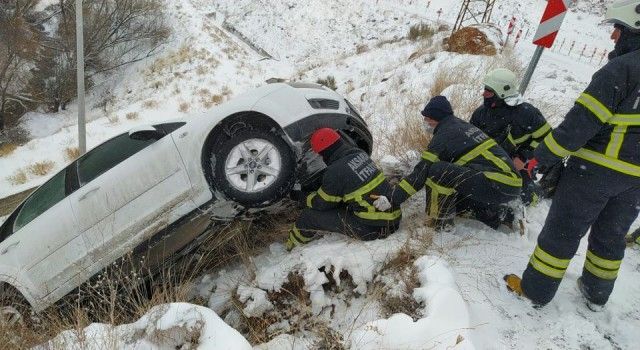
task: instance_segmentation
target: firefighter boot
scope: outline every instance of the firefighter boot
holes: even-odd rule
[[[599,312],[603,310],[604,309],[604,305],[602,304],[598,304],[590,300],[593,298],[591,297],[587,286],[585,286],[583,282],[582,277],[578,278],[577,283],[578,288],[582,295],[585,299],[585,303],[586,305],[591,311],[595,312]]]

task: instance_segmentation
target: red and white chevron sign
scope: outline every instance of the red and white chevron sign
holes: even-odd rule
[[[572,0],[548,0],[548,3],[544,13],[540,24],[534,37],[533,43],[539,46],[550,48],[552,47],[559,30],[569,7],[570,7]]]

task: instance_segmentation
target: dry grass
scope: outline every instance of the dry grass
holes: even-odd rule
[[[11,154],[17,149],[17,145],[12,143],[5,143],[1,145],[0,146],[0,158],[7,156]]]
[[[44,176],[50,173],[53,169],[55,165],[55,162],[51,161],[40,161],[42,162],[37,162],[28,166],[27,168],[28,172],[32,174],[33,175],[40,176]]]
[[[356,46],[356,54],[360,54],[365,53],[369,51],[369,47],[365,44],[361,44]]]
[[[449,51],[464,54],[494,56],[497,54],[497,50],[493,43],[488,38],[485,33],[474,27],[465,27],[452,34],[448,40]]]
[[[28,180],[26,172],[22,169],[19,169],[15,171],[13,175],[10,175],[7,179],[11,184],[15,186],[24,184]]]
[[[125,115],[125,116],[127,120],[138,120],[139,118],[139,114],[136,112],[130,112]]]
[[[425,23],[422,23],[411,26],[407,35],[407,39],[414,41],[432,38],[431,37],[435,34],[437,30]]]
[[[143,107],[147,108],[148,109],[156,109],[159,105],[159,104],[156,100],[150,99],[152,100],[147,100],[143,103]]]
[[[414,289],[420,287],[420,282],[417,275],[417,269],[414,263],[418,257],[418,253],[407,244],[399,251],[397,255],[386,263],[379,275],[386,275],[391,278],[391,284],[388,279],[383,282],[378,281],[381,285],[383,292],[379,294],[379,299],[384,317],[389,317],[394,314],[399,313],[403,313],[412,317],[415,321],[421,318],[422,314],[421,310],[425,306],[413,299],[413,293]]]
[[[184,113],[188,112],[190,108],[190,104],[186,102],[183,102],[179,104],[179,108],[178,108],[180,112]]]
[[[320,78],[316,80],[316,83],[327,87],[335,91],[336,89],[337,91],[337,87],[335,78],[332,76],[328,76],[324,79]]]
[[[70,162],[76,159],[80,156],[80,152],[78,147],[67,147],[64,152],[64,156],[66,160]]]
[[[119,123],[119,116],[116,114],[112,113],[108,113],[107,112],[106,117],[110,124],[114,125]]]

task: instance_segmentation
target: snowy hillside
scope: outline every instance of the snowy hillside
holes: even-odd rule
[[[622,266],[616,288],[604,313],[592,313],[584,304],[574,282],[581,273],[586,247],[582,246],[570,266],[555,300],[540,311],[505,290],[502,275],[523,272],[545,219],[549,204],[545,202],[527,213],[526,234],[493,230],[473,220],[456,219],[456,232],[436,234],[423,226],[424,194],[420,193],[403,208],[405,217],[401,230],[385,240],[363,243],[332,234],[288,254],[281,242],[274,242],[246,263],[235,263],[200,277],[192,292],[206,307],[175,304],[154,310],[135,323],[119,325],[92,324],[80,335],[72,331],[62,333],[50,345],[55,346],[100,349],[116,334],[118,348],[142,349],[195,348],[253,348],[262,350],[323,348],[320,344],[337,344],[354,349],[637,349],[635,336],[640,328],[640,250],[629,250]],[[412,24],[453,25],[461,0],[183,0],[167,2],[167,12],[174,32],[170,42],[161,54],[131,66],[116,76],[105,77],[89,98],[88,140],[91,147],[134,126],[178,118],[189,118],[271,78],[308,81],[335,77],[337,91],[355,103],[376,137],[374,157],[391,172],[406,167],[405,155],[392,151],[393,134],[408,123],[442,80],[450,80],[440,92],[461,103],[454,106],[460,117],[469,118],[470,108],[481,104],[482,74],[495,65],[525,67],[535,48],[530,42],[546,0],[498,0],[492,18],[503,32],[512,16],[518,18],[516,28],[529,36],[497,58],[443,52],[442,41],[449,30],[439,30],[430,39],[414,41],[405,38]],[[541,108],[551,123],[557,126],[600,65],[603,52],[612,48],[608,27],[599,25],[602,18],[597,1],[578,0],[576,9],[568,14],[556,48],[546,51],[525,97]],[[30,114],[23,123],[34,139],[0,159],[0,198],[40,184],[70,161],[67,149],[76,146],[75,105],[56,115]],[[54,162],[48,175],[35,175],[29,166],[45,161]],[[174,334],[175,343],[157,341],[163,334]],[[236,330],[223,327],[221,319]]]

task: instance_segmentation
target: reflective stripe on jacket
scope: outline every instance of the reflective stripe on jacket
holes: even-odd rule
[[[535,151],[536,157],[542,165],[549,166],[568,156],[575,156],[599,165],[631,176],[640,177],[640,49],[614,59],[604,67],[595,73],[589,86],[580,96],[561,124],[553,131]]]

